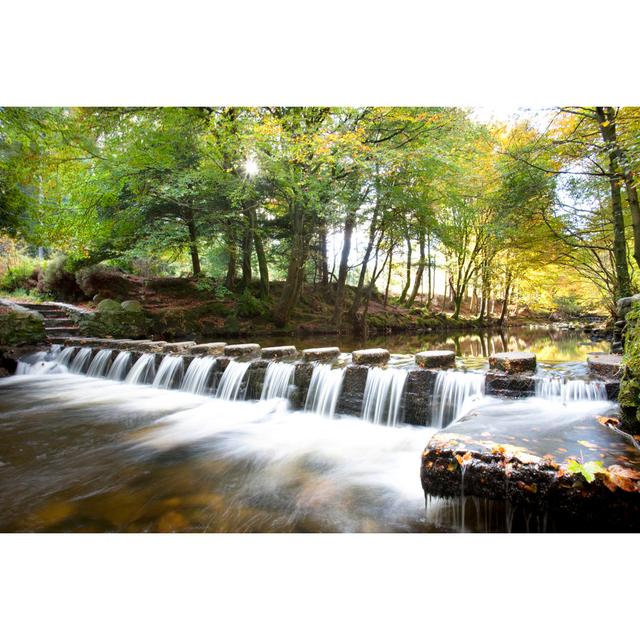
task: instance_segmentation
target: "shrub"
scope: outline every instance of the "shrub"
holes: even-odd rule
[[[45,269],[44,274],[39,286],[43,292],[52,294],[58,299],[72,302],[80,300],[84,297],[83,292],[77,283],[73,270],[73,266],[68,257],[63,254],[59,254],[52,259],[47,265]]]
[[[581,301],[575,295],[567,295],[563,296],[557,295],[553,297],[553,302],[558,312],[568,316],[577,316],[582,315],[588,312]]]
[[[0,281],[0,289],[11,292],[14,292],[19,289],[26,291],[37,288],[39,268],[31,261],[26,260],[5,271]]]
[[[239,298],[237,304],[237,315],[240,317],[249,318],[263,316],[267,314],[269,310],[267,305],[262,301],[253,296],[248,290],[245,290]]]

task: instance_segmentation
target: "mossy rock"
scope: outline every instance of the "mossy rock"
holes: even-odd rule
[[[125,311],[137,313],[143,313],[143,308],[140,302],[136,300],[127,300],[122,302],[120,306]]]
[[[99,337],[128,338],[144,338],[150,333],[150,321],[143,313],[133,312],[124,310],[118,305],[118,311],[97,312],[93,314],[88,314],[80,320],[79,324],[81,334],[86,336]]]
[[[98,303],[97,310],[100,313],[117,313],[122,311],[121,305],[116,301],[112,299],[107,298]]]
[[[41,343],[46,337],[43,318],[39,313],[11,309],[10,311],[0,313],[0,346],[17,346]]]

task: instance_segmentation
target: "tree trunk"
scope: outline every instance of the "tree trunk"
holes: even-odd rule
[[[624,153],[618,142],[616,127],[616,113],[614,107],[595,107],[602,137],[609,149],[611,172],[616,174],[621,171],[625,187],[632,221],[634,253],[635,262],[640,266],[640,205],[633,173],[629,167]]]
[[[419,292],[425,266],[425,260],[426,256],[425,251],[425,236],[424,232],[421,232],[419,240],[419,245],[420,257],[412,291],[406,305],[408,307],[412,306]]]
[[[510,272],[507,272],[506,284],[505,288],[504,299],[500,316],[499,323],[502,328],[507,318],[510,292],[511,282],[512,277]]]
[[[411,282],[412,254],[411,238],[408,232],[406,236],[407,252],[406,275],[406,281],[400,296],[399,303],[402,304],[405,302]]]
[[[197,244],[197,235],[193,213],[194,212],[188,209],[186,216],[189,238],[189,248],[192,264],[192,271],[194,276],[201,274],[201,268],[199,254]]]
[[[432,280],[433,276],[432,271],[433,269],[431,253],[431,237],[429,231],[427,234],[427,273],[428,281],[427,304],[427,308],[430,312],[432,308],[433,298],[433,289]]]
[[[291,313],[298,301],[302,286],[306,253],[306,240],[304,232],[304,212],[299,204],[294,200],[289,206],[292,230],[292,243],[286,281],[283,288],[282,293],[273,313],[275,325],[280,328],[284,327],[290,319]]]
[[[348,273],[348,261],[351,248],[352,235],[355,226],[356,218],[355,211],[347,213],[344,226],[344,237],[336,288],[336,294],[332,322],[339,331],[342,324],[342,320],[346,280]]]
[[[250,287],[252,279],[252,274],[251,259],[253,247],[253,233],[251,228],[249,225],[243,233],[242,254],[242,285],[244,290]]]
[[[257,228],[257,214],[256,207],[252,206],[248,211],[253,237],[253,242],[255,249],[258,263],[260,278],[260,294],[262,298],[266,298],[269,294],[269,274],[267,261],[262,238]]]
[[[609,148],[609,178],[611,194],[613,224],[614,232],[614,255],[615,261],[618,297],[625,297],[631,295],[631,283],[628,270],[626,240],[620,184],[617,147],[613,122],[608,122],[608,117],[603,107],[597,107],[596,111],[603,139]],[[636,239],[634,237],[634,248]],[[607,111],[612,108],[608,107]]]
[[[393,261],[393,251],[395,247],[391,246],[389,253],[389,258],[388,273],[385,291],[384,297],[384,301],[383,305],[386,310],[388,302],[390,283],[392,275]]]
[[[226,243],[227,255],[227,271],[225,279],[225,285],[229,290],[233,290],[236,284],[237,254],[235,231],[229,228],[227,231]]]
[[[327,253],[327,234],[326,223],[323,222],[320,231],[320,268],[321,284],[325,287],[327,287],[329,282],[329,275]]]

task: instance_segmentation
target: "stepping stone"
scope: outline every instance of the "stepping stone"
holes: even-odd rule
[[[163,348],[164,351],[170,353],[183,353],[188,351],[197,344],[193,341],[183,341],[185,342],[166,343]]]
[[[262,359],[272,359],[291,358],[295,358],[297,354],[297,350],[295,346],[291,345],[287,345],[287,346],[269,347],[262,349],[261,354]]]
[[[189,349],[191,354],[202,355],[210,355],[215,356],[222,355],[224,351],[224,347],[228,344],[224,342],[214,342],[212,343],[207,343],[197,344]]]
[[[622,356],[617,354],[593,354],[588,356],[587,361],[590,372],[601,377],[609,379],[616,379],[621,376],[622,368]]]
[[[352,361],[354,364],[363,365],[380,366],[386,364],[390,358],[390,354],[388,350],[380,348],[373,348],[371,349],[367,349],[355,351],[352,354]]]
[[[536,370],[536,355],[530,352],[503,352],[496,353],[489,357],[489,364],[491,369],[508,373],[515,373],[532,372]]]
[[[337,347],[326,347],[324,348],[316,348],[304,349],[302,353],[304,362],[313,362],[311,361],[325,362],[333,360],[339,357],[341,353],[340,349]]]
[[[259,357],[261,348],[259,344],[255,343],[242,344],[228,345],[224,347],[224,355],[232,357]]]
[[[455,354],[453,351],[443,350],[422,351],[415,355],[415,361],[418,366],[425,368],[446,368],[455,366]]]

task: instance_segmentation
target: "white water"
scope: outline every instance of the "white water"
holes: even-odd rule
[[[484,374],[479,373],[450,370],[438,371],[435,385],[432,407],[431,427],[442,428],[447,426],[469,412],[474,405],[484,396]]]
[[[535,396],[550,400],[558,400],[564,403],[571,402],[606,400],[607,396],[605,384],[600,381],[573,380],[552,376],[536,379]]]
[[[294,382],[295,365],[291,363],[277,362],[270,362],[267,367],[264,380],[261,396],[261,400],[268,400],[276,398],[288,398],[292,386]]]
[[[209,382],[211,370],[216,365],[216,358],[211,356],[193,359],[186,372],[181,386],[181,390],[198,394],[202,394],[208,391],[210,386]]]
[[[87,375],[94,377],[100,377],[104,375],[110,362],[113,351],[110,349],[102,349],[95,354],[87,372]]]
[[[118,381],[125,379],[127,372],[129,368],[132,355],[131,352],[125,351],[121,351],[117,356],[113,362],[108,372],[107,377],[110,379]]]
[[[136,384],[143,384],[155,378],[155,354],[142,354],[134,364],[125,379],[125,383]]]
[[[344,371],[343,369],[332,369],[330,365],[326,364],[317,364],[314,368],[305,404],[305,411],[309,411],[323,415],[327,417],[333,417],[335,412],[341,390]]]
[[[368,372],[364,393],[362,416],[365,420],[379,424],[385,424],[394,427],[398,422],[400,414],[402,395],[407,376],[407,370],[394,368],[383,369],[379,367],[371,367]]]
[[[238,399],[242,388],[242,381],[251,362],[239,362],[231,360],[228,364],[220,380],[216,395],[219,398],[225,400],[234,400]]]
[[[163,358],[157,373],[152,383],[154,387],[163,388],[171,388],[172,386],[182,374],[183,370],[183,362],[182,357],[166,355]]]
[[[70,365],[69,370],[73,373],[83,373],[87,365],[91,358],[92,352],[91,348],[81,348],[77,353],[73,359]]]
[[[75,347],[67,347],[55,355],[55,359],[62,365],[69,366],[72,357],[75,352]]]

